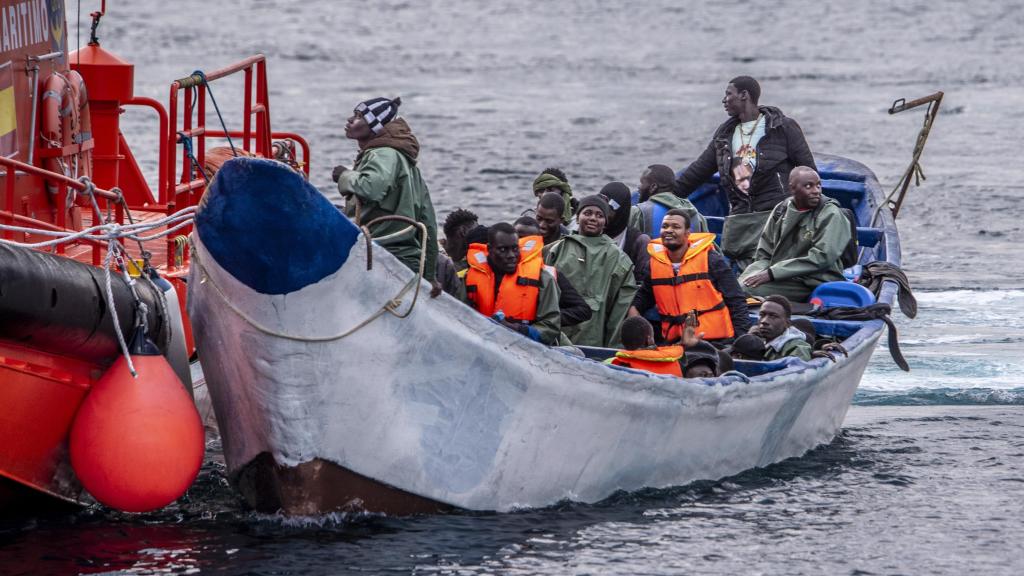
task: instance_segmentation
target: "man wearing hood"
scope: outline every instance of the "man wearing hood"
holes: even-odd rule
[[[631,211],[630,224],[652,238],[659,238],[662,219],[669,210],[678,209],[686,212],[692,224],[691,232],[708,232],[707,221],[690,201],[676,194],[677,186],[673,170],[669,166],[656,164],[647,167],[640,177],[639,201],[635,209]]]
[[[820,178],[813,169],[801,166],[794,169],[790,174],[789,187],[792,197],[782,201],[773,209],[760,237],[754,260],[744,271],[739,280],[750,295],[763,296],[775,294],[784,296],[791,301],[806,302],[813,289],[825,282],[843,280],[841,256],[851,237],[850,224],[836,201],[822,195]]]
[[[613,182],[604,186],[600,193],[607,201],[611,211],[611,215],[605,227],[604,234],[610,237],[615,244],[628,256],[634,266],[634,276],[638,284],[642,279],[647,259],[647,245],[651,238],[630,224],[631,206],[631,192],[625,184],[620,182]]]
[[[360,103],[348,119],[345,128],[346,137],[358,141],[359,151],[352,169],[342,166],[335,167],[333,177],[341,194],[346,198],[345,215],[365,224],[381,216],[400,215],[426,225],[426,259],[422,277],[432,284],[431,297],[441,294],[442,286],[436,279],[436,264],[438,249],[436,218],[429,193],[416,164],[420,145],[405,120],[396,116],[401,99],[374,98]],[[416,231],[403,234],[383,243],[384,247],[413,271],[418,271],[421,246],[420,234]],[[408,223],[390,220],[376,224],[371,231],[374,237],[384,237],[408,228]]]
[[[610,209],[605,199],[597,194],[580,199],[577,216],[579,231],[563,238],[547,248],[546,264],[556,267],[559,274],[566,275],[590,307],[593,313],[590,319],[575,326],[568,327],[562,330],[572,343],[578,345],[617,348],[621,347],[621,326],[636,291],[632,262],[604,232],[610,213]]]
[[[577,201],[573,198],[572,189],[565,174],[561,169],[555,168],[546,168],[534,181],[532,186],[534,194],[538,199],[548,192],[555,192],[559,193],[563,200],[564,204],[562,215],[562,224],[567,225],[570,223],[577,207]]]
[[[758,323],[750,330],[750,334],[763,338],[765,345],[763,360],[776,360],[789,356],[796,357],[809,362],[812,358],[812,349],[806,338],[805,333],[792,325],[791,320],[791,304],[785,297],[774,295],[765,299],[760,308]]]
[[[722,236],[722,249],[726,256],[745,265],[752,257],[757,245],[758,236],[772,208],[788,196],[784,184],[794,166],[807,166],[816,170],[814,160],[801,128],[795,120],[786,116],[778,108],[758,105],[761,89],[756,80],[748,76],[741,76],[730,80],[721,103],[729,117],[716,131],[706,149],[678,178],[680,196],[687,196],[718,172],[729,200],[730,210]],[[734,181],[735,158],[752,168],[749,189],[743,191]]]

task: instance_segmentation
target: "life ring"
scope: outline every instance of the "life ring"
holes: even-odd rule
[[[44,148],[55,149],[62,149],[66,143],[66,137],[70,130],[65,130],[64,119],[72,114],[74,107],[72,101],[71,87],[64,76],[54,72],[46,80],[43,87],[40,133]],[[72,177],[72,169],[62,156],[56,156],[43,158],[43,168],[49,171]],[[48,184],[47,188],[54,188],[50,192],[55,192],[55,187]]]
[[[74,100],[74,105],[76,113],[71,116],[78,124],[72,127],[72,144],[84,144],[92,140],[91,118],[87,88],[83,77],[76,71],[72,70],[67,74]],[[79,176],[93,177],[93,161],[92,148],[78,152]]]
[[[84,80],[77,71],[70,71],[67,76],[55,72],[46,79],[43,89],[40,134],[44,149],[56,149],[63,150],[74,144],[84,144],[92,139],[88,94]],[[77,179],[83,176],[93,178],[93,164],[92,149],[80,151],[44,158],[42,164],[45,169],[68,177]],[[75,203],[79,205],[89,205],[90,199],[83,197],[75,197]],[[57,187],[48,183],[47,188],[52,193],[56,193]]]

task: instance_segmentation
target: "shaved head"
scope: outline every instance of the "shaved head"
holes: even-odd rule
[[[790,174],[788,187],[794,203],[798,209],[803,210],[812,209],[818,207],[821,203],[822,188],[821,181],[816,171],[806,166],[800,166],[793,169]]]
[[[811,168],[806,166],[797,166],[791,170],[788,183],[790,187],[793,187],[795,183],[800,179],[807,177],[808,173],[813,174],[817,177],[817,172]]]

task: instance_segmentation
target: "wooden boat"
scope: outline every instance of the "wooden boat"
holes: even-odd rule
[[[251,505],[260,510],[299,514],[356,509],[396,514],[450,510],[506,511],[551,505],[564,499],[594,503],[618,491],[676,486],[700,479],[717,479],[802,454],[835,438],[883,328],[882,321],[849,322],[814,320],[818,334],[841,336],[850,355],[837,360],[737,362],[738,372],[707,380],[685,380],[613,367],[533,342],[504,328],[445,294],[433,301],[416,295],[427,286],[298,176],[270,161],[234,159],[225,164],[197,212],[189,305],[203,369],[216,413],[230,478]],[[818,164],[826,193],[854,210],[860,223],[861,262],[880,260],[900,265],[900,239],[885,197],[873,172],[856,161],[824,155]],[[720,226],[725,206],[714,182],[690,196],[715,227]],[[878,301],[892,304],[897,286],[887,281]]]
[[[227,68],[170,82],[168,108],[153,99],[133,95],[133,65],[101,47],[94,34],[104,10],[94,13],[93,37],[87,46],[69,54],[63,2],[0,0],[1,25],[4,41],[0,57],[0,405],[0,512],[36,513],[49,506],[76,506],[90,501],[69,461],[68,432],[91,389],[122,353],[115,327],[127,338],[144,315],[148,333],[184,384],[191,382],[188,358],[194,350],[184,305],[190,208],[197,204],[206,186],[206,177],[193,167],[207,164],[207,138],[235,137],[239,154],[271,156],[276,147],[271,138],[287,138],[301,145],[308,171],[308,147],[298,135],[271,132],[265,58],[257,55]],[[122,112],[140,107],[156,112],[159,146],[155,189],[150,188],[118,123]],[[245,75],[245,91],[242,130],[229,132],[206,128],[206,103],[210,83],[231,74]],[[143,315],[122,272],[133,264],[116,265],[108,256],[110,229],[93,228],[99,225],[132,228],[162,238],[145,246],[124,242],[127,256],[162,277],[154,285],[141,278],[134,287],[149,310]]]

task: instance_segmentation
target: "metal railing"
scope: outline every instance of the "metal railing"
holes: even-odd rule
[[[103,209],[112,210],[114,222],[124,224],[124,205],[121,196],[116,192],[101,189],[72,178],[10,158],[0,157],[0,165],[4,170],[4,209],[0,211],[0,221],[12,225],[21,225],[54,231],[64,231],[68,229],[67,217],[69,213],[68,196],[69,189],[81,193],[89,192],[95,196],[96,202],[90,202],[94,223],[102,223],[105,219]],[[58,191],[54,197],[56,216],[53,224],[16,213],[17,179],[19,172],[29,176],[41,177],[44,182],[56,185]],[[92,243],[92,264],[99,266],[102,261],[102,250],[106,247],[105,243],[84,237],[79,241],[71,243]],[[2,238],[13,241],[15,234],[21,234],[4,229]],[[63,254],[67,251],[65,244],[59,244],[54,247],[57,254]]]
[[[288,132],[272,132],[265,55],[257,54],[221,69],[208,73],[197,72],[171,83],[167,110],[155,99],[137,96],[120,104],[124,106],[138,106],[152,108],[158,115],[159,131],[157,189],[154,198],[158,205],[146,207],[170,216],[185,208],[197,205],[208,184],[205,172],[207,138],[224,139],[240,142],[239,149],[248,155],[273,159],[275,138],[294,141],[301,150],[301,163],[294,157],[292,164],[303,171],[308,179],[310,171],[310,146],[300,134]],[[75,179],[13,159],[0,157],[0,179],[5,176],[3,205],[0,211],[0,223],[23,225],[51,231],[68,230],[68,190],[85,193],[90,187]],[[207,101],[211,82],[242,73],[244,85],[241,130],[210,129],[206,123]],[[57,188],[53,223],[17,214],[17,174],[38,177]],[[117,192],[93,188],[97,203],[92,203],[93,222],[104,222],[104,211],[113,212],[115,222],[124,224],[126,205],[123,197]],[[172,271],[188,262],[187,249],[179,262],[175,262],[176,238],[167,236],[167,270]],[[92,264],[101,265],[105,244],[84,237],[79,243],[92,243]],[[186,141],[195,143],[192,154],[183,154],[178,173],[178,145]],[[2,238],[12,239],[16,233],[5,229]],[[62,243],[55,248],[58,254],[66,253]],[[192,230],[190,226],[180,231],[185,236]]]

